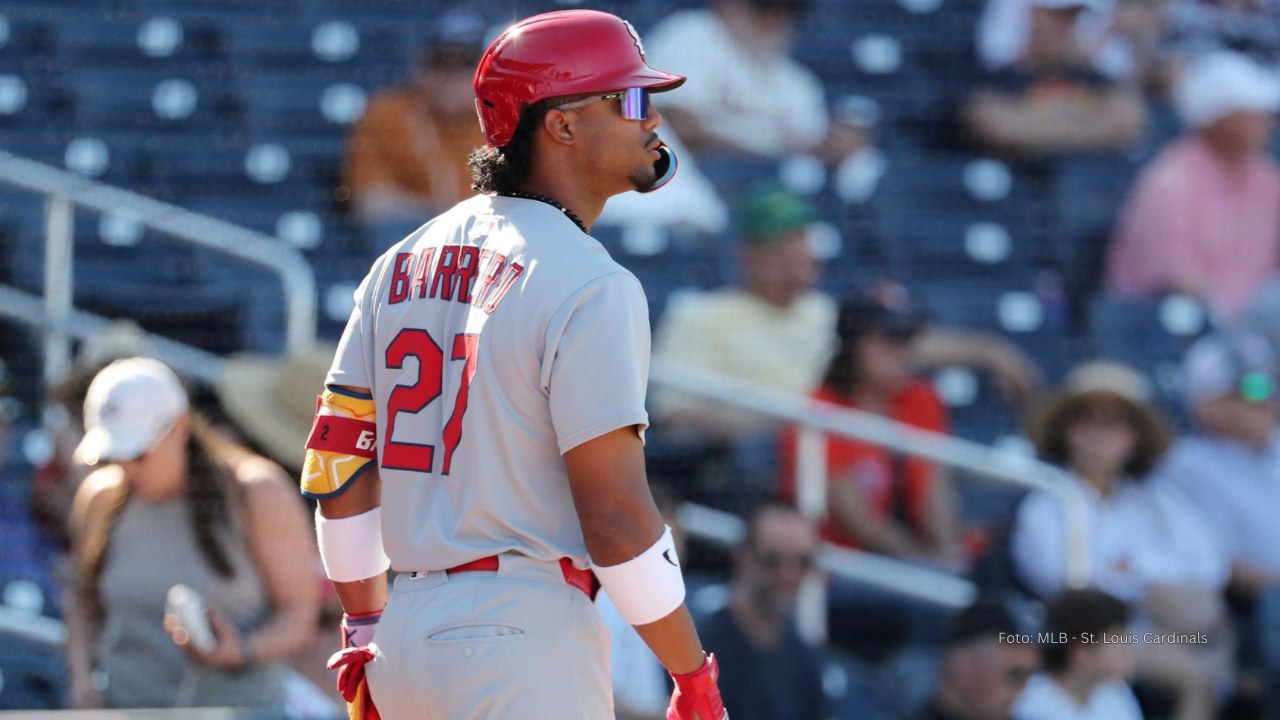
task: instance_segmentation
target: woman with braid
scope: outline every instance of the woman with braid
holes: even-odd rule
[[[92,380],[84,405],[86,433],[76,452],[77,459],[95,468],[77,491],[70,521],[75,572],[67,616],[71,703],[74,708],[233,706],[278,713],[283,708],[285,659],[309,641],[318,611],[314,583],[316,552],[304,512],[283,469],[224,438],[190,409],[187,393],[171,369],[152,359],[132,358],[112,362]],[[181,583],[203,597],[212,639],[205,645],[198,628],[184,626],[177,616],[165,616],[169,589]]]

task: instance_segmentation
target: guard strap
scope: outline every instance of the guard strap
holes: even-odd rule
[[[327,387],[323,394],[318,397],[316,415],[308,441],[301,479],[302,494],[314,499],[321,499],[339,495],[367,469],[376,465],[377,447],[376,406],[371,396],[354,394]]]

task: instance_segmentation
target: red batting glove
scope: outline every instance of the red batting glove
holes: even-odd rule
[[[370,696],[366,679],[365,665],[375,659],[374,652],[367,647],[354,647],[341,650],[329,658],[326,668],[338,671],[337,689],[347,704],[350,720],[381,720],[380,715]]]
[[[666,715],[667,720],[728,720],[728,715],[725,709],[717,684],[719,669],[714,654],[709,654],[701,668],[693,673],[681,675],[672,674],[675,687]]]

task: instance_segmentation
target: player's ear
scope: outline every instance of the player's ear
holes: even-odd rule
[[[543,122],[544,128],[554,141],[563,144],[573,144],[575,138],[574,125],[571,119],[571,114],[555,109],[547,111]]]

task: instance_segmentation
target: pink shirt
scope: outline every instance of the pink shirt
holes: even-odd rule
[[[1106,285],[1111,293],[1124,296],[1152,295],[1173,286],[1196,287],[1216,310],[1231,318],[1241,312],[1257,288],[1271,276],[1280,261],[1280,170],[1270,158],[1260,157],[1243,169],[1228,168],[1195,135],[1184,137],[1167,148],[1143,171],[1124,209],[1109,251]]]

